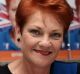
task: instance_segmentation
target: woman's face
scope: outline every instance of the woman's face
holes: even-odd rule
[[[13,25],[15,25],[15,16],[18,5],[20,1],[21,0],[10,0],[9,11],[9,17]]]
[[[54,17],[48,13],[44,13],[46,14],[39,12],[41,11],[37,11],[36,13],[31,16],[30,17],[28,21],[25,25],[23,29],[22,34],[19,33],[21,32],[18,32],[17,36],[20,35],[21,35],[21,39],[20,43],[19,44],[23,47],[21,47],[24,57],[27,61],[28,62],[29,60],[29,62],[34,64],[38,66],[45,66],[49,65],[54,61],[56,56],[57,56],[57,54],[59,51],[61,47],[61,45],[63,41],[63,28],[62,24],[58,22],[55,18],[56,17]]]

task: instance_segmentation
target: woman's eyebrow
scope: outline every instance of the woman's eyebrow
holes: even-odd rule
[[[40,30],[42,30],[42,28],[38,26],[34,25],[32,26]]]
[[[52,30],[52,32],[60,32],[60,30],[58,29],[54,30],[56,29]]]

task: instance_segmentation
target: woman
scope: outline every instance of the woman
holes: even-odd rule
[[[17,42],[17,44],[22,50],[23,55],[21,59],[15,61],[7,65],[0,69],[0,73],[3,72],[2,74],[6,73],[5,72],[4,70],[5,70],[9,73],[7,74],[52,74],[51,68],[51,64],[54,62],[57,55],[61,47],[63,40],[64,35],[66,32],[71,22],[73,17],[72,12],[73,14],[72,10],[66,2],[65,0],[21,0],[21,1],[17,10],[16,16],[16,20],[17,24],[15,32],[16,32],[15,37],[16,41],[17,39],[21,40]],[[6,69],[3,69],[4,68]]]

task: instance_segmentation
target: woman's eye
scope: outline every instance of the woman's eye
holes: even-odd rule
[[[61,38],[62,34],[58,33],[53,33],[53,35],[52,33],[50,37],[53,39],[57,40]]]
[[[18,9],[14,8],[12,10],[13,12],[17,12],[15,11]]]
[[[34,36],[40,36],[41,34],[42,33],[38,30],[33,30],[35,29],[28,31]]]

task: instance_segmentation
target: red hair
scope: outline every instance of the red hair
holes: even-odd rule
[[[60,19],[62,23],[63,21],[64,25],[65,23],[64,28],[66,32],[73,18],[73,12],[69,5],[67,4],[66,0],[21,0],[21,1],[18,7],[16,15],[16,21],[18,25],[20,28],[21,29],[23,29],[23,27],[27,21],[29,16],[34,13],[36,9],[38,9],[42,11],[48,12],[48,11],[52,14],[56,15],[57,18],[58,16],[59,21]]]

